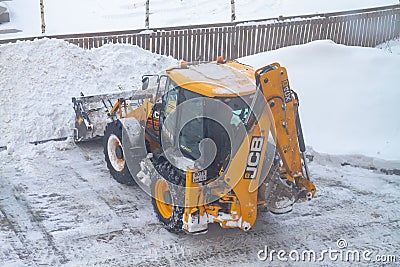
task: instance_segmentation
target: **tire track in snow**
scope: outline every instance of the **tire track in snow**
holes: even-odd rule
[[[62,264],[67,262],[65,255],[57,247],[53,238],[46,230],[40,219],[34,211],[24,195],[19,192],[18,188],[8,183],[1,179],[2,183],[1,185],[4,195],[10,196],[0,201],[0,210],[9,228],[18,240],[21,245],[20,247],[15,241],[11,243],[20,259],[29,265],[43,264],[44,259],[50,260],[54,264]],[[42,254],[38,259],[38,253]],[[47,256],[43,257],[43,253]]]
[[[146,206],[152,216],[152,209],[148,207],[150,200],[139,188],[120,185],[111,178],[104,163],[102,151],[95,145],[89,145],[89,150],[74,147],[73,150],[53,154],[55,160],[46,161],[46,169],[58,177],[57,182],[62,184],[58,186],[54,186],[46,190],[46,194],[39,191],[29,195],[34,199],[41,198],[52,191],[61,196],[59,206],[67,208],[66,214],[60,218],[56,218],[60,212],[54,208],[49,211],[45,209],[44,216],[46,221],[52,221],[55,226],[50,224],[48,228],[59,244],[65,251],[68,258],[78,258],[82,256],[81,260],[87,260],[87,264],[106,263],[113,262],[117,264],[128,261],[122,256],[130,253],[124,247],[131,247],[132,252],[137,250],[136,242],[128,241],[144,235],[142,231],[143,223],[136,227],[135,223],[142,221],[137,214],[138,210]],[[25,166],[26,172],[32,173],[40,180],[42,169],[37,167],[42,165],[37,163],[43,159],[35,158],[35,164],[30,163]],[[58,222],[64,222],[76,213],[80,213],[81,220],[69,222],[69,228],[56,227]],[[52,205],[51,201],[44,201],[36,207],[40,210],[44,206]],[[87,226],[82,221],[91,221],[91,229],[84,230]],[[87,216],[81,215],[88,212],[97,214]],[[124,245],[127,242],[133,242],[131,246]],[[61,190],[64,186],[68,190]],[[137,260],[141,258],[130,257]]]
[[[317,248],[333,246],[338,238],[344,236],[354,243],[358,239],[360,244],[370,235],[369,230],[382,224],[382,220],[372,221],[368,216],[370,211],[366,203],[373,203],[385,193],[378,190],[374,193],[364,189],[360,189],[350,183],[346,179],[340,180],[348,171],[340,168],[327,167],[323,177],[319,177],[320,188],[319,195],[314,202],[299,204],[295,206],[294,210],[290,215],[276,216],[264,212],[260,212],[258,220],[254,228],[248,234],[235,230],[220,229],[218,225],[211,226],[208,234],[203,237],[182,235],[175,236],[170,240],[172,245],[159,247],[155,246],[153,260],[162,262],[166,261],[171,265],[181,265],[188,262],[194,265],[201,265],[214,264],[218,262],[226,264],[248,263],[261,264],[257,260],[257,252],[265,245],[278,249],[282,248],[289,249],[304,249],[304,246]],[[328,222],[331,233],[321,232],[321,227]],[[338,217],[338,211],[342,210],[342,214],[352,214],[356,210],[355,215],[344,218]],[[393,183],[392,179],[385,176],[377,176],[378,179],[382,178],[382,184],[388,180]],[[387,232],[394,229],[388,224],[379,231]],[[392,252],[397,247],[388,245],[384,247]],[[145,212],[153,214],[147,203]],[[154,231],[154,229],[142,229],[145,233]],[[151,239],[151,234],[146,234],[147,239]],[[377,235],[371,237],[380,240]],[[334,198],[339,192],[339,199]],[[308,225],[306,232],[303,225]],[[335,178],[338,183],[332,184]],[[367,170],[366,175],[372,175]],[[155,227],[162,227],[159,223]],[[319,238],[313,233],[318,233]],[[319,247],[314,245],[319,243]]]
[[[65,151],[59,151],[52,146],[39,148],[36,154],[17,162],[11,162],[4,173],[8,184],[3,184],[4,195],[15,196],[14,189],[28,203],[33,213],[41,223],[44,230],[53,238],[54,246],[64,254],[70,266],[85,265],[152,266],[150,265],[181,266],[188,264],[196,266],[219,265],[268,265],[268,262],[259,262],[256,253],[266,245],[271,249],[299,250],[308,249],[320,250],[335,246],[336,240],[344,237],[352,248],[362,249],[369,248],[381,253],[392,253],[400,250],[396,241],[399,237],[399,212],[397,208],[400,201],[400,196],[390,193],[397,189],[400,183],[397,177],[381,175],[367,170],[360,170],[350,167],[323,166],[314,164],[310,166],[319,191],[317,196],[312,202],[296,204],[292,213],[278,216],[266,212],[260,212],[254,227],[246,233],[236,229],[222,229],[217,225],[210,225],[209,231],[206,235],[196,236],[181,234],[177,235],[168,233],[155,218],[150,202],[150,198],[136,186],[129,187],[118,184],[110,176],[104,162],[101,144],[86,144],[72,147]],[[16,236],[11,242],[17,251],[6,258],[9,262],[14,259],[18,249],[22,258],[24,249],[33,256],[23,261],[27,266],[40,262],[49,262],[47,255],[55,255],[54,249],[47,243],[42,252],[33,248],[32,237],[27,236],[28,246],[23,247]],[[9,223],[22,229],[29,223],[29,212]],[[365,182],[377,180],[380,186],[358,185],[359,181]],[[59,263],[63,257],[54,256]],[[42,243],[47,238],[41,233]],[[275,265],[286,265],[274,260]],[[36,226],[36,232],[40,232],[40,227]],[[0,203],[2,206],[6,201],[2,199]]]

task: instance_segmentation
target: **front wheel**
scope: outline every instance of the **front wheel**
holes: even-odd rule
[[[178,193],[173,190],[169,185],[185,186],[185,180],[184,175],[179,172],[176,168],[172,166],[169,162],[166,161],[155,166],[158,172],[162,177],[153,178],[151,182],[152,204],[157,217],[161,223],[163,223],[168,232],[177,233],[182,231],[184,207],[175,204],[182,202],[182,192]]]
[[[131,185],[135,184],[135,181],[130,173],[126,163],[123,145],[122,142],[122,123],[118,120],[116,120],[107,124],[104,135],[104,143],[103,143],[105,159],[108,168],[113,178],[118,182],[122,184]]]

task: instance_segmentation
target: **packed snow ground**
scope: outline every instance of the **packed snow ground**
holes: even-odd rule
[[[101,0],[87,0],[83,1],[75,0],[64,1],[50,0],[44,0],[45,10],[46,34],[52,34],[137,29],[144,28],[145,14],[145,0],[134,1],[122,0],[111,1]],[[294,1],[286,0],[236,0],[236,11],[237,21],[246,20],[303,14],[314,14],[397,4],[398,0],[341,0],[331,1],[325,0],[321,1],[301,0]],[[150,0],[150,27],[161,27],[194,24],[230,22],[230,0],[215,1],[211,0],[200,0],[196,1],[182,0],[170,0],[166,1],[156,0]],[[41,26],[39,1],[32,1],[14,0],[10,2],[4,2],[8,7],[11,17],[11,22],[0,26],[0,30],[13,28],[22,30],[22,33],[0,35],[0,39],[8,39],[14,37],[41,35]]]
[[[22,147],[9,156],[5,151],[0,153],[2,162],[0,186],[0,263],[4,266],[36,266],[40,265],[91,266],[95,265],[106,266],[197,266],[288,266],[288,262],[270,261],[263,262],[258,260],[257,253],[266,246],[271,250],[300,250],[310,249],[320,252],[325,249],[337,249],[336,241],[341,237],[347,241],[349,249],[362,251],[367,249],[373,252],[371,259],[377,255],[396,255],[399,261],[399,197],[400,181],[397,176],[389,176],[372,171],[348,166],[343,167],[330,157],[317,154],[310,166],[312,177],[318,189],[316,198],[310,202],[297,204],[291,213],[279,217],[261,210],[254,228],[246,233],[236,229],[222,229],[217,225],[211,225],[208,234],[199,236],[169,234],[157,220],[150,204],[150,198],[138,187],[122,186],[113,180],[106,169],[101,144],[95,143],[77,145],[67,142]],[[342,266],[347,266],[342,261],[335,261]],[[325,265],[335,264],[326,259]],[[310,266],[309,262],[299,266]]]
[[[111,45],[88,52],[59,40],[42,40],[0,46],[0,104],[1,108],[0,131],[0,146],[8,144],[9,150],[0,152],[0,265],[24,266],[47,265],[86,266],[90,265],[147,266],[163,265],[168,266],[211,266],[222,265],[245,266],[289,265],[276,260],[263,262],[258,260],[257,253],[266,246],[270,249],[299,250],[312,249],[318,252],[328,248],[337,249],[336,241],[341,238],[346,239],[349,249],[372,250],[372,259],[377,255],[395,255],[400,261],[400,247],[399,176],[382,174],[379,168],[400,169],[399,157],[389,151],[381,139],[398,147],[398,121],[395,114],[399,114],[398,108],[390,106],[391,97],[399,98],[395,90],[398,83],[399,56],[377,49],[346,47],[323,41],[254,56],[241,60],[257,66],[277,60],[287,67],[292,87],[297,90],[301,99],[301,114],[307,143],[328,153],[332,149],[341,154],[353,151],[392,156],[398,161],[387,161],[361,156],[334,156],[309,150],[315,158],[310,164],[312,178],[317,187],[317,196],[310,202],[297,204],[292,213],[277,216],[261,210],[253,230],[246,233],[236,229],[222,229],[217,225],[211,225],[208,234],[201,236],[169,234],[157,220],[150,204],[150,198],[138,187],[129,187],[118,184],[111,177],[104,162],[101,142],[76,145],[70,139],[63,142],[52,142],[36,146],[25,143],[36,138],[56,137],[69,132],[74,115],[70,97],[81,93],[92,93],[135,88],[140,85],[141,74],[160,70],[171,64],[176,64],[176,60],[152,54],[134,46]],[[366,120],[371,116],[379,121],[373,124]],[[380,119],[373,111],[388,117]],[[384,128],[375,134],[376,125]],[[342,166],[343,162],[360,167]],[[334,264],[326,258],[324,264]]]

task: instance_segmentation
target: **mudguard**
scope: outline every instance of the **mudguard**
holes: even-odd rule
[[[139,185],[141,182],[137,176],[137,175],[141,170],[141,162],[146,159],[147,155],[146,147],[145,142],[145,128],[139,122],[136,118],[132,117],[128,118],[124,118],[120,119],[123,126],[122,133],[122,144],[123,144],[126,163],[130,172],[132,176]]]

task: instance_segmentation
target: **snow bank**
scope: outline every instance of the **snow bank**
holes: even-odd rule
[[[0,144],[2,145],[54,138],[71,135],[74,122],[74,113],[72,107],[71,96],[78,96],[81,92],[88,94],[122,90],[133,90],[140,87],[142,74],[158,72],[177,63],[174,59],[150,53],[136,46],[126,45],[109,45],[89,51],[81,49],[74,45],[58,40],[45,39],[32,42],[21,42],[14,44],[0,46],[0,103],[1,107],[0,128]]]
[[[400,160],[400,121],[397,117],[400,113],[400,106],[397,102],[400,98],[399,84],[400,56],[392,54],[373,48],[349,47],[338,45],[330,41],[317,41],[306,45],[289,47],[274,51],[243,58],[240,61],[255,67],[259,67],[274,62],[279,62],[288,69],[290,82],[293,89],[299,93],[300,101],[300,111],[306,143],[314,147],[317,151],[336,154],[359,154],[386,159]]]
[[[377,46],[377,48],[381,49],[394,54],[400,55],[400,38],[397,39],[388,41],[384,43]]]

